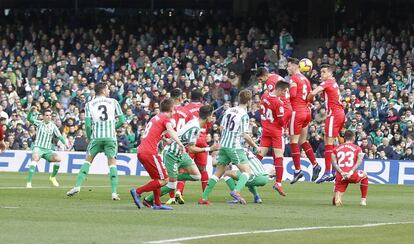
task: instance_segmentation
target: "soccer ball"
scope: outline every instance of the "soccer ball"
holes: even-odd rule
[[[313,66],[312,61],[306,58],[304,58],[299,61],[299,68],[301,72],[305,72],[306,73],[311,71]]]

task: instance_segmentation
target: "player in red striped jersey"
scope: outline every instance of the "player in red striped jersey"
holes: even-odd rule
[[[290,93],[290,100],[292,107],[292,114],[289,125],[290,142],[293,162],[294,162],[295,171],[293,180],[290,182],[293,184],[303,177],[303,171],[301,170],[300,151],[300,147],[302,147],[310,161],[313,167],[313,172],[311,180],[314,181],[318,178],[321,168],[318,164],[312,148],[307,139],[308,133],[308,127],[311,120],[311,112],[307,100],[307,96],[311,91],[311,86],[310,82],[299,70],[299,60],[294,58],[288,58],[288,65],[287,69],[291,79],[289,95]]]
[[[364,155],[361,148],[354,144],[355,140],[355,135],[353,131],[347,130],[344,135],[345,143],[340,145],[333,150],[332,159],[332,164],[336,171],[335,189],[334,191],[333,204],[337,206],[342,206],[342,197],[346,190],[349,183],[360,183],[361,197],[360,206],[366,206],[366,199],[368,188],[368,177],[366,173],[361,170],[357,170],[363,161]]]
[[[345,114],[343,106],[342,107],[341,97],[338,84],[336,82],[333,76],[333,67],[327,64],[321,66],[321,77],[322,83],[308,95],[308,101],[312,101],[315,96],[320,93],[323,92],[326,108],[327,106],[328,116],[325,122],[325,151],[324,155],[325,159],[325,173],[316,183],[321,183],[327,181],[333,181],[334,179],[333,173],[331,170],[332,156],[334,139],[339,136],[339,133],[343,127],[345,122]]]

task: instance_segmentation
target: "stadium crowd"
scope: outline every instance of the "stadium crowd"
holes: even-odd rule
[[[31,106],[53,110],[52,118],[70,143],[70,150],[86,151],[87,142],[84,130],[85,103],[95,96],[93,88],[99,82],[110,83],[111,98],[117,98],[128,121],[118,132],[119,152],[135,152],[146,123],[153,115],[159,113],[159,104],[162,99],[169,96],[169,90],[178,87],[182,89],[187,100],[192,89],[202,89],[204,102],[212,105],[217,109],[216,121],[206,139],[211,144],[219,141],[220,135],[218,124],[224,111],[237,103],[236,98],[241,87],[251,86],[255,98],[249,113],[252,134],[256,139],[260,139],[260,97],[264,88],[254,80],[254,70],[259,66],[266,66],[271,71],[286,75],[287,57],[293,55],[293,38],[289,31],[289,19],[282,13],[259,26],[248,19],[240,21],[219,16],[213,17],[160,16],[143,18],[138,26],[130,26],[127,21],[117,18],[101,18],[97,21],[79,24],[59,24],[72,23],[67,16],[48,16],[33,13],[29,16],[22,14],[0,24],[0,115],[8,149],[29,149],[36,133],[35,127],[25,120]],[[414,116],[413,112],[412,75],[414,36],[411,26],[398,33],[382,27],[363,30],[351,28],[341,30],[321,47],[307,53],[307,57],[313,61],[314,68],[310,76],[313,86],[319,83],[319,66],[323,63],[329,63],[336,66],[336,77],[346,110],[347,121],[344,129],[351,129],[356,132],[358,143],[366,153],[366,158],[397,159],[413,159]],[[323,124],[327,115],[322,96],[317,98],[312,107],[313,122],[310,127],[310,142],[318,157],[323,157]]]

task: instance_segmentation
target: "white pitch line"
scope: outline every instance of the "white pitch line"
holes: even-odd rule
[[[70,186],[61,186],[57,187],[51,186],[41,186],[37,187],[35,186],[32,188],[29,189],[57,189],[62,188],[60,189],[66,188],[70,188],[74,186],[72,185]],[[15,189],[28,189],[24,186],[6,186],[4,187],[0,187],[0,190]],[[110,185],[102,186],[103,185],[97,186],[89,186],[85,185],[87,186],[82,186],[82,188],[108,188],[112,187]],[[128,186],[132,187],[134,186],[128,185],[118,185],[118,187],[128,187]]]
[[[182,241],[189,241],[193,240],[206,239],[220,237],[234,236],[243,235],[255,234],[268,233],[282,232],[301,231],[317,230],[326,229],[335,229],[358,228],[365,228],[381,226],[389,225],[408,224],[414,224],[414,220],[409,222],[397,222],[381,223],[377,223],[358,225],[353,225],[331,226],[324,226],[308,227],[290,228],[278,229],[262,230],[254,231],[238,232],[218,234],[187,237],[172,239],[145,242],[148,243],[154,244],[163,243],[176,243]]]
[[[0,206],[0,208],[7,209],[17,209],[21,207],[9,206]]]

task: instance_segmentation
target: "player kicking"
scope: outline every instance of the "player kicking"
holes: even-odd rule
[[[181,153],[177,143],[173,142],[164,149],[163,154],[163,160],[169,176],[169,182],[161,188],[161,196],[167,193],[175,191],[177,180],[184,181],[197,181],[201,179],[201,175],[197,167],[194,162],[190,157],[188,153]],[[200,134],[201,128],[207,123],[212,122],[212,115],[213,107],[206,105],[199,109],[199,118],[191,120],[180,129],[178,131],[178,137],[186,148],[188,152],[195,153],[214,151],[218,150],[220,146],[216,144],[211,147],[207,147],[201,148],[196,146],[196,141]],[[152,194],[143,199],[143,204],[150,208],[153,204],[154,195]],[[185,173],[179,173],[178,170],[185,170]]]
[[[252,177],[246,182],[246,186],[253,195],[254,199],[254,203],[262,203],[262,199],[258,193],[257,188],[258,187],[266,185],[269,180],[268,175],[260,160],[250,151],[248,149],[244,149],[245,152],[248,159],[249,165],[252,172]],[[242,174],[240,170],[227,170],[224,175],[224,178],[231,192],[234,190],[236,185],[235,180],[237,181]],[[233,201],[228,202],[230,203],[239,203],[234,198]]]
[[[285,124],[284,118],[285,114],[284,104],[281,99],[289,87],[289,83],[279,80],[275,86],[271,87],[271,90],[263,95],[260,104],[261,121],[263,129],[263,132],[260,141],[260,148],[257,156],[260,160],[267,154],[269,147],[273,148],[273,157],[276,175],[276,181],[273,187],[281,196],[286,196],[286,194],[283,190],[282,186],[283,168],[283,153],[285,149],[285,144],[283,140]]]
[[[134,188],[130,190],[131,195],[137,207],[141,209],[141,194],[145,192],[153,192],[154,196],[154,205],[151,207],[155,210],[172,210],[172,208],[168,206],[162,205],[160,200],[161,192],[160,188],[167,184],[168,180],[168,175],[157,149],[164,131],[167,131],[170,136],[176,143],[177,150],[181,153],[185,152],[185,148],[178,136],[174,128],[174,123],[171,118],[172,117],[174,102],[172,99],[164,99],[160,105],[161,113],[153,117],[147,124],[140,144],[137,149],[137,155],[138,159],[144,167],[150,176],[152,180],[146,184],[137,188]]]
[[[366,173],[361,170],[357,170],[361,164],[363,160],[364,154],[361,148],[354,144],[355,138],[354,132],[347,130],[344,135],[345,144],[340,145],[333,150],[332,159],[332,164],[336,171],[335,189],[334,191],[333,204],[337,206],[343,206],[342,197],[346,190],[349,183],[360,183],[361,197],[360,206],[366,206],[366,199],[368,188],[368,177]]]
[[[36,139],[32,146],[32,156],[31,161],[29,164],[28,176],[26,186],[26,188],[32,188],[32,179],[39,161],[42,158],[54,164],[52,173],[49,179],[55,188],[60,186],[56,178],[60,165],[61,159],[59,155],[52,150],[53,146],[52,141],[54,137],[58,138],[67,148],[67,143],[65,139],[61,134],[59,130],[55,124],[51,120],[51,110],[45,110],[43,113],[43,121],[37,120],[37,107],[33,106],[29,112],[27,118],[28,121],[33,124],[37,127]]]
[[[321,66],[321,77],[322,83],[315,89],[309,94],[307,100],[312,101],[315,96],[320,93],[323,92],[327,108],[328,114],[327,118],[325,122],[325,151],[324,155],[325,161],[325,173],[316,183],[321,183],[327,181],[333,181],[335,178],[331,169],[333,145],[335,137],[338,137],[341,130],[345,122],[345,113],[342,105],[340,92],[337,84],[333,76],[333,70],[332,66],[326,64]]]
[[[299,65],[299,60],[292,58],[288,58],[288,65],[287,69],[289,73],[291,81],[289,94],[292,107],[292,114],[290,120],[289,126],[290,142],[292,157],[294,163],[295,171],[293,180],[289,183],[293,184],[303,177],[303,171],[301,170],[300,151],[300,147],[302,147],[311,163],[313,167],[313,171],[311,180],[314,181],[318,178],[321,168],[317,162],[312,148],[307,139],[308,133],[308,126],[311,121],[311,112],[309,106],[308,108],[307,96],[311,91],[311,85],[309,80],[304,75],[300,73],[298,63]]]
[[[91,165],[96,155],[101,152],[105,153],[108,161],[109,171],[109,175],[111,184],[112,200],[120,200],[118,193],[117,195],[118,176],[116,163],[117,147],[116,129],[120,128],[126,121],[119,104],[115,99],[109,98],[109,90],[106,83],[100,83],[95,86],[96,97],[85,105],[85,124],[86,134],[89,141],[85,161],[81,167],[77,177],[75,185],[71,190],[67,192],[67,196],[72,196],[80,192],[81,187],[87,176]]]
[[[239,93],[239,106],[228,109],[225,113],[221,122],[222,134],[220,141],[221,148],[218,155],[218,163],[214,175],[209,179],[208,184],[202,195],[202,199],[199,200],[199,204],[209,204],[208,198],[215,185],[225,172],[225,167],[231,163],[237,166],[241,172],[239,178],[234,190],[229,194],[240,203],[246,204],[245,199],[240,194],[241,191],[250,177],[251,172],[246,155],[242,147],[241,142],[242,137],[252,148],[258,149],[259,148],[248,133],[249,119],[247,112],[247,110],[251,103],[252,97],[252,91],[244,90]]]

